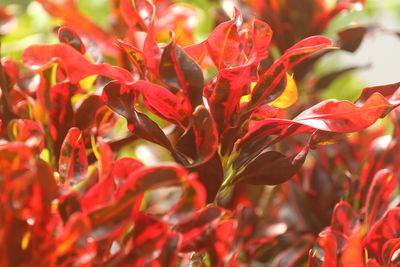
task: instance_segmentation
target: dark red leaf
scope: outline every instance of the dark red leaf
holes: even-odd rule
[[[285,88],[285,86],[281,86],[283,79],[285,79],[287,72],[293,67],[311,55],[323,49],[332,48],[332,42],[328,39],[322,36],[312,36],[299,42],[287,50],[285,52],[267,71],[260,75],[259,80],[252,91],[251,98],[248,109],[253,109],[259,106],[263,103],[269,103],[276,99],[281,95]]]
[[[216,78],[215,85],[208,99],[210,109],[217,124],[221,135],[225,127],[234,126],[239,118],[238,113],[241,97],[246,94],[250,87],[250,81],[249,77],[251,69],[249,65],[244,65],[236,67],[220,70]]]
[[[130,174],[123,185],[118,190],[115,196],[116,200],[109,205],[105,207],[89,213],[89,217],[92,223],[94,230],[94,235],[98,238],[107,235],[111,232],[114,232],[126,223],[132,212],[137,211],[140,207],[142,196],[147,190],[152,190],[164,187],[173,186],[180,186],[184,184],[188,175],[184,169],[174,166],[153,166],[155,167],[144,168],[140,168]]]
[[[104,102],[99,95],[91,95],[84,99],[83,101],[78,108],[75,113],[75,119],[76,127],[77,127],[83,131],[83,130],[90,129],[95,124],[96,120],[96,115],[100,108],[104,106]]]
[[[200,210],[190,218],[176,225],[175,230],[183,235],[181,252],[200,251],[210,246],[212,241],[213,236],[213,232],[215,229],[221,216],[222,216],[224,212],[221,208],[215,207],[208,207]]]
[[[188,99],[192,109],[193,110],[199,105],[203,103],[202,99],[204,82],[202,71],[195,61],[186,54],[175,42],[171,42],[164,48],[159,67],[159,73],[164,82],[176,88],[183,90],[184,94]]]
[[[339,45],[341,49],[351,52],[355,52],[357,50],[361,43],[364,37],[367,32],[368,28],[364,26],[350,26],[338,32],[339,39],[340,45]]]
[[[74,127],[69,130],[63,142],[60,153],[59,166],[59,170],[61,181],[64,187],[68,189],[74,186],[83,180],[87,178],[88,170],[88,163],[84,145],[80,130]]]
[[[383,247],[382,248],[382,256],[383,264],[386,266],[395,267],[399,265],[400,261],[399,253],[400,251],[400,238],[394,238],[396,239],[391,239],[385,242]]]
[[[51,44],[33,45],[24,50],[22,57],[22,60],[25,66],[32,71],[39,72],[47,69],[55,63],[59,63],[65,70],[69,78],[72,83],[77,83],[88,76],[96,74],[125,82],[132,82],[134,77],[126,70],[116,66],[112,66],[106,63],[96,64],[92,63],[72,47],[63,43],[58,44]]]
[[[213,241],[213,245],[209,250],[211,266],[221,267],[226,266],[229,261],[229,257],[230,253],[233,249],[233,243],[235,239],[235,228],[237,227],[234,220],[230,219],[229,220],[225,220],[219,223],[216,228],[215,233],[215,240]]]
[[[58,211],[64,223],[66,223],[69,219],[72,214],[79,212],[81,212],[81,208],[80,199],[81,199],[78,192],[76,191],[72,191],[72,190],[58,198]]]
[[[373,255],[379,260],[381,260],[381,254],[383,246],[386,241],[394,238],[398,238],[400,235],[400,208],[396,207],[389,210],[381,217],[371,229],[366,236],[363,241],[363,246],[368,248],[369,252]]]
[[[341,202],[337,203],[333,211],[331,222],[331,228],[332,230],[337,231],[346,235],[346,236],[350,236],[356,225],[358,224],[359,220],[357,212],[351,207],[349,203],[345,202]]]
[[[172,267],[176,266],[176,262],[178,257],[178,253],[180,248],[180,246],[182,239],[181,235],[174,232],[169,232],[171,233],[168,233],[167,239],[161,251],[160,255],[152,264],[153,267]]]
[[[128,128],[131,132],[140,137],[147,140],[158,144],[168,149],[172,149],[172,145],[159,126],[146,115],[135,110],[133,105],[136,95],[135,90],[130,86],[116,82],[110,82],[103,88],[102,98],[109,107],[119,114],[126,118],[128,123]]]
[[[192,172],[196,172],[199,176],[198,180],[203,186],[206,191],[206,203],[210,203],[213,202],[220,187],[223,181],[223,177],[224,173],[223,168],[219,154],[214,152],[214,156],[208,161],[202,164],[192,167],[187,168]]]
[[[124,252],[125,256],[123,261],[131,266],[138,266],[136,267],[144,266],[149,263],[154,261],[159,256],[164,245],[167,240],[168,226],[166,223],[160,221],[154,217],[145,214],[139,213],[135,218],[135,224],[131,235],[131,239],[127,241],[127,246],[132,248],[128,251]]]
[[[216,67],[219,69],[227,68],[233,66],[238,60],[241,56],[242,52],[240,44],[240,40],[238,32],[238,26],[239,28],[242,20],[239,10],[235,9],[234,17],[230,21],[224,22],[218,25],[208,37],[206,41],[206,45],[210,56]]]
[[[273,263],[273,266],[280,267],[292,267],[301,266],[301,263],[307,259],[309,250],[312,248],[312,244],[314,241],[312,237],[308,235],[305,235],[298,242],[281,253],[276,257]],[[325,265],[328,266],[337,266],[335,265]]]
[[[194,132],[196,148],[198,157],[192,165],[192,166],[196,166],[204,163],[211,159],[216,152],[218,147],[218,135],[215,123],[209,111],[202,105],[197,107],[193,113],[193,132]]]
[[[58,33],[58,38],[61,43],[65,43],[69,45],[75,49],[82,54],[85,54],[86,50],[86,48],[78,34],[71,28],[69,27],[63,26],[59,28]]]
[[[369,188],[366,200],[365,209],[366,207],[366,221],[371,227],[378,219],[382,217],[383,213],[387,210],[389,203],[390,197],[398,185],[396,177],[395,178],[394,173],[386,169],[383,169],[378,171],[375,175]]]
[[[261,154],[247,165],[243,170],[239,172],[236,179],[240,182],[248,184],[259,185],[275,185],[280,184],[288,180],[296,173],[303,163],[307,154],[308,148],[294,156],[287,157],[279,152],[275,151],[268,151]]]
[[[250,57],[253,57],[256,62],[258,62],[268,57],[269,53],[269,48],[272,37],[272,30],[269,25],[265,22],[261,20],[255,18],[252,22],[251,32],[252,42],[252,49],[250,53]],[[252,58],[249,59],[252,60]]]

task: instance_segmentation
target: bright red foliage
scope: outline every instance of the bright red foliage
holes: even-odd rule
[[[398,266],[400,261],[400,211],[398,199],[391,197],[398,191],[400,134],[400,83],[365,88],[356,102],[330,100],[302,104],[300,111],[282,110],[296,103],[297,89],[295,81],[302,80],[318,58],[337,49],[329,39],[320,35],[336,13],[364,1],[339,1],[331,11],[323,0],[281,1],[244,1],[234,11],[233,18],[219,23],[204,41],[195,44],[193,20],[197,18],[196,9],[188,5],[164,0],[112,1],[114,27],[107,32],[80,13],[74,1],[38,0],[49,13],[66,24],[58,29],[59,44],[34,44],[23,51],[22,61],[28,72],[9,59],[2,59],[0,71],[1,100],[0,119],[0,266],[207,266],[249,266],[255,262],[271,263],[275,266]],[[121,150],[137,140],[144,140],[163,147],[175,162],[150,165],[138,159],[120,156]],[[362,28],[353,40],[345,30],[339,34],[341,48],[351,52],[357,48],[366,30]],[[392,136],[382,136],[379,129],[365,129],[390,113],[394,128]],[[127,121],[126,136],[115,137],[119,115]],[[90,52],[94,41],[110,63],[105,63]],[[271,55],[270,48],[276,48],[280,55]],[[346,139],[344,134],[363,131]],[[12,19],[0,10],[7,23]],[[252,9],[258,18],[248,15]],[[325,78],[318,85],[329,83]]]

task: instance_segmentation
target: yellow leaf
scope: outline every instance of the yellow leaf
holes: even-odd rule
[[[287,81],[285,90],[283,92],[279,97],[269,104],[272,106],[279,108],[287,108],[294,104],[297,100],[298,96],[298,90],[295,82],[292,75],[286,74]]]

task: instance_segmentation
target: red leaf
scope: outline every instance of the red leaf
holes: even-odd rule
[[[126,53],[127,54],[130,61],[136,68],[142,79],[146,78],[145,77],[146,69],[145,63],[145,59],[142,51],[135,47],[126,43],[121,40],[117,40],[116,44],[122,48]]]
[[[251,42],[250,61],[254,60],[257,63],[264,59],[268,57],[270,44],[272,37],[272,30],[270,26],[265,22],[261,20],[255,18],[252,22],[250,32],[251,38]]]
[[[97,43],[106,54],[113,56],[119,52],[113,44],[113,38],[111,37],[97,26],[87,17],[82,14],[79,10],[74,0],[66,0],[61,3],[57,1],[51,0],[39,0],[39,1],[49,14],[56,18],[58,18],[65,22],[69,26],[73,27],[75,29],[79,29],[80,33],[84,33],[88,37],[94,42]]]
[[[235,13],[233,18],[230,21],[224,22],[217,26],[213,31],[208,37],[206,43],[207,48],[210,55],[216,67],[219,69],[227,68],[233,66],[241,56],[242,52],[240,45],[240,40],[238,32],[238,27],[240,26],[242,18],[239,10],[235,9]]]
[[[147,35],[144,42],[143,47],[143,53],[147,69],[148,69],[157,77],[159,77],[159,70],[158,70],[161,58],[162,53],[155,40],[154,39],[154,26],[152,22],[148,27]]]
[[[217,225],[215,233],[215,239],[212,246],[209,250],[211,266],[221,267],[226,266],[229,261],[230,252],[234,249],[232,248],[235,237],[235,228],[237,227],[234,220],[230,219],[221,222]]]
[[[149,110],[153,113],[157,115],[162,118],[177,124],[184,128],[187,123],[187,115],[178,97],[165,88],[155,84],[145,81],[138,81],[131,85],[137,90],[143,94],[144,99],[144,103]]]
[[[152,267],[172,267],[176,266],[176,262],[178,257],[178,253],[180,248],[180,246],[182,239],[181,235],[174,232],[169,232],[171,233],[168,233],[167,239],[162,249],[160,256],[152,263]]]
[[[82,54],[85,54],[86,50],[86,48],[78,34],[71,28],[69,27],[63,26],[59,28],[58,33],[58,38],[61,43],[65,43],[69,45],[75,49]]]
[[[269,69],[260,76],[259,80],[252,91],[251,98],[248,108],[251,110],[259,106],[263,103],[267,103],[271,102],[280,96],[285,88],[285,86],[280,86],[288,71],[293,67],[311,55],[323,49],[332,48],[332,42],[327,38],[320,36],[312,36],[299,42],[287,50],[285,52]]]
[[[215,85],[210,96],[208,98],[210,109],[217,123],[220,134],[222,134],[224,127],[234,126],[238,119],[238,111],[241,97],[249,91],[250,83],[249,77],[251,69],[249,65],[241,65],[243,66],[220,70],[216,78]]]
[[[394,173],[386,169],[382,169],[377,172],[374,177],[367,194],[366,203],[366,221],[371,227],[378,219],[382,217],[383,213],[387,210],[391,194],[398,187],[396,176],[395,178]]]
[[[202,164],[192,167],[189,166],[187,169],[198,174],[199,178],[198,179],[203,186],[206,191],[206,203],[210,203],[213,202],[220,187],[223,181],[223,174],[224,176],[223,168],[219,154],[214,152],[214,156],[208,161]]]
[[[40,150],[44,148],[44,133],[41,127],[36,122],[29,120],[21,119],[16,120],[12,120],[8,125],[9,132],[9,136],[13,141],[20,142],[24,142],[27,146],[32,147],[36,147]]]
[[[362,227],[358,227],[358,228],[353,229],[353,234],[350,236],[346,245],[341,253],[340,260],[340,266],[354,266],[365,267],[366,264],[365,259],[365,253],[361,243],[365,232],[363,228]]]
[[[159,73],[164,82],[176,88],[183,90],[184,94],[191,106],[191,110],[193,110],[199,105],[203,103],[202,99],[204,82],[202,71],[195,61],[191,58],[178,46],[173,42],[172,42],[166,46],[163,51],[159,67]]]
[[[88,163],[84,145],[80,130],[78,128],[72,127],[68,132],[61,147],[59,163],[59,170],[61,181],[65,188],[70,188],[74,186],[86,178],[88,173]]]
[[[179,200],[170,210],[166,216],[166,220],[170,223],[175,223],[182,220],[187,219],[188,217],[193,215],[193,213],[202,208],[206,203],[206,189],[198,180],[196,175],[189,175],[189,176],[186,182],[183,186],[182,194]]]
[[[134,1],[128,0],[121,0],[119,3],[119,9],[124,20],[126,24],[136,30],[142,31],[146,31],[149,24],[153,21],[155,10],[155,8],[151,1],[143,0],[138,0]]]
[[[207,40],[204,41],[193,45],[192,45],[185,47],[184,46],[184,51],[199,65],[203,68],[205,68],[209,67],[209,66],[206,59],[209,59],[211,65],[212,65],[211,58],[210,60],[209,57],[207,47]]]
[[[373,254],[378,260],[382,261],[381,256],[383,246],[386,241],[394,238],[398,238],[400,235],[400,208],[396,207],[389,210],[382,216],[371,229],[363,241],[363,246],[368,248],[369,252]]]
[[[208,207],[200,210],[190,218],[176,225],[175,230],[183,235],[182,246],[181,252],[200,251],[210,246],[212,241],[213,231],[217,225],[220,218],[224,212],[221,208],[215,207]]]
[[[131,132],[140,137],[147,140],[158,144],[168,149],[172,150],[172,146],[170,142],[158,125],[146,115],[135,110],[133,106],[135,98],[135,92],[133,88],[124,84],[121,84],[117,82],[110,82],[103,88],[102,98],[109,107],[119,114],[126,118],[128,123],[128,128]]]
[[[305,235],[297,242],[286,250],[277,255],[273,263],[273,266],[280,267],[294,267],[301,266],[302,260],[306,258],[310,249],[311,249],[312,245],[314,241],[309,235]],[[326,265],[329,266],[337,266],[335,265]]]
[[[57,237],[56,256],[63,256],[73,252],[75,250],[81,250],[85,249],[87,244],[87,240],[89,236],[90,228],[90,223],[87,217],[80,213],[75,213],[70,217],[62,231]]]
[[[117,199],[107,206],[90,213],[89,217],[95,230],[94,234],[97,238],[107,235],[111,232],[117,231],[122,225],[126,224],[133,211],[137,211],[140,207],[142,196],[147,190],[152,190],[164,187],[173,186],[180,186],[184,184],[188,175],[186,171],[178,166],[158,166],[146,168],[140,168],[133,172],[118,190],[115,196]]]
[[[89,95],[88,97],[84,99],[82,103],[79,106],[75,113],[75,119],[76,127],[77,127],[83,131],[84,130],[89,130],[94,126],[97,112],[104,106],[104,102],[99,95]]]
[[[32,45],[25,50],[22,56],[22,60],[25,66],[32,71],[39,72],[49,68],[49,67],[55,63],[59,63],[65,70],[69,78],[72,83],[77,83],[88,76],[96,74],[125,82],[129,82],[133,81],[132,75],[126,70],[116,66],[112,66],[106,63],[96,64],[90,62],[80,53],[70,46],[61,42],[60,44],[52,44]]]
[[[351,207],[349,203],[343,201],[338,203],[337,203],[333,211],[331,222],[331,229],[335,231],[337,231],[346,235],[346,236],[350,236],[353,231],[358,223],[359,220],[357,212]]]
[[[382,249],[382,255],[383,263],[385,266],[396,267],[400,262],[399,251],[400,253],[400,238],[395,238],[397,239],[393,239],[386,241]]]
[[[66,223],[69,219],[72,214],[79,212],[81,212],[80,196],[78,192],[73,190],[72,190],[58,198],[58,206],[57,206],[59,214],[63,222]]]
[[[114,166],[112,171],[113,177],[121,183],[122,183],[128,178],[130,174],[134,172],[140,168],[144,167],[144,164],[140,161],[136,160],[132,158],[120,158],[114,162]]]
[[[198,106],[193,113],[193,130],[195,137],[196,148],[198,157],[192,165],[193,166],[197,166],[206,162],[211,159],[216,152],[218,147],[218,135],[215,123],[209,111],[203,106]]]
[[[132,248],[128,251],[124,251],[125,257],[123,262],[130,265],[128,266],[138,266],[136,267],[144,266],[155,260],[159,256],[164,245],[167,240],[168,225],[149,215],[139,213],[135,219],[135,223],[131,237],[126,246]]]
[[[294,156],[288,157],[276,151],[268,151],[261,154],[247,165],[244,169],[237,174],[237,181],[242,182],[247,184],[260,185],[275,185],[280,184],[288,180],[296,173],[303,163],[307,154],[308,148]]]
[[[115,189],[114,180],[112,176],[108,176],[97,183],[88,190],[84,195],[81,200],[81,205],[82,209],[86,214],[91,212],[104,206],[110,203],[114,200],[114,193]]]
[[[252,122],[247,133],[242,139],[239,145],[240,146],[261,136],[268,135],[283,135],[290,136],[301,133],[313,132],[317,129],[330,132],[347,133],[363,130],[371,125],[380,118],[384,116],[391,110],[400,104],[400,91],[399,89],[400,83],[397,83],[389,85],[365,88],[360,97],[354,104],[348,101],[326,100],[304,111],[292,120],[280,119],[268,119],[261,121]]]

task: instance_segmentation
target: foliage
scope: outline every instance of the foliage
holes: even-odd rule
[[[21,56],[23,67],[8,57],[1,60],[0,229],[0,266],[198,266],[248,266],[256,262],[284,266],[393,266],[399,265],[400,212],[398,196],[400,121],[400,83],[364,88],[356,101],[319,100],[320,92],[339,76],[351,70],[340,70],[316,79],[313,68],[318,59],[337,50],[355,51],[368,29],[364,27],[343,29],[340,33],[338,46],[322,35],[331,19],[340,12],[364,4],[363,1],[338,1],[331,9],[323,0],[238,2],[230,19],[219,4],[207,3],[216,25],[204,40],[197,42],[196,30],[201,10],[185,3],[162,0],[110,1],[110,26],[101,28],[81,12],[75,1],[37,0],[50,15],[60,20],[63,26],[57,28],[58,43],[30,45]],[[122,151],[143,144],[155,154],[161,149],[172,159],[153,165],[132,152],[122,158]],[[394,126],[392,135],[384,135],[381,126],[369,127],[386,115]],[[6,35],[14,18],[1,9],[0,34]],[[304,102],[301,97],[303,87],[309,94]],[[314,76],[314,83],[306,85],[309,78]],[[121,117],[127,123],[121,129]]]

